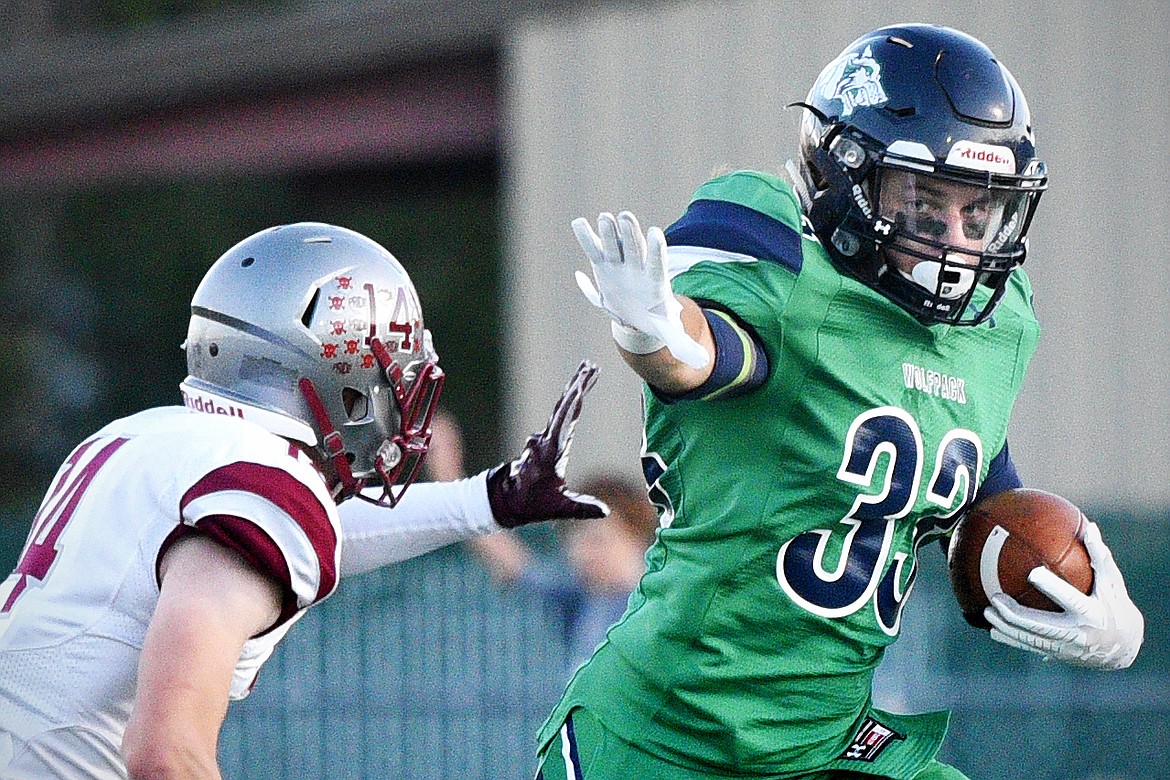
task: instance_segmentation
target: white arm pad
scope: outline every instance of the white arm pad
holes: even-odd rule
[[[339,507],[342,534],[340,575],[344,577],[362,573],[418,556],[455,542],[501,530],[493,517],[487,494],[486,482],[487,470],[470,478],[449,482],[416,483],[410,486],[397,506],[391,509],[357,499],[346,500]],[[366,489],[373,498],[381,496],[382,487]]]

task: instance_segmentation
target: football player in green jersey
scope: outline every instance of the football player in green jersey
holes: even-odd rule
[[[896,639],[922,545],[949,535],[964,508],[980,497],[1021,484],[1007,445],[1008,420],[1039,332],[1024,271],[1025,235],[1048,176],[1036,155],[1029,109],[1015,80],[982,43],[953,29],[903,24],[864,35],[824,69],[805,101],[798,162],[789,166],[792,181],[746,170],[702,184],[677,223],[644,233],[628,211],[572,224],[593,271],[576,277],[588,300],[608,314],[622,358],[646,381],[643,467],[663,525],[627,612],[573,679],[540,734],[542,780],[877,777],[925,780],[963,778],[960,772],[935,760],[949,714],[895,715],[873,707],[870,682],[886,647]],[[1089,597],[1040,568],[1032,577],[1065,611],[1038,612],[999,598],[986,614],[996,639],[1056,659],[1098,668],[1125,668],[1137,656],[1145,625],[1094,525],[1085,538],[1097,574]]]

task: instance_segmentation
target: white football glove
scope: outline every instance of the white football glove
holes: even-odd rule
[[[1030,571],[1029,581],[1065,611],[1055,612],[1025,607],[1006,594],[995,595],[983,615],[992,625],[991,638],[1007,645],[1080,666],[1103,669],[1124,669],[1133,662],[1143,642],[1145,618],[1129,596],[1121,573],[1096,524],[1089,522],[1083,539],[1094,571],[1094,582],[1091,595],[1085,595],[1044,566]]]
[[[613,320],[613,335],[616,342],[628,351],[637,354],[648,354],[667,346],[674,357],[698,370],[708,365],[710,357],[706,349],[687,334],[681,320],[682,305],[672,292],[666,273],[666,241],[662,230],[652,226],[644,237],[636,217],[628,211],[621,211],[616,218],[608,212],[600,214],[596,234],[586,218],[576,218],[571,224],[578,241],[589,259],[596,285],[581,271],[576,271],[576,281],[589,302],[605,311]]]

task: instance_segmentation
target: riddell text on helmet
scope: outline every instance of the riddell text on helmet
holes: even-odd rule
[[[974,149],[967,147],[962,150],[961,154],[962,158],[991,162],[999,164],[1009,164],[1011,161],[1006,157],[992,150]]]
[[[200,396],[192,396],[183,390],[182,395],[183,402],[186,407],[198,412],[244,418],[245,416],[243,409],[233,405],[217,405],[213,400]]]

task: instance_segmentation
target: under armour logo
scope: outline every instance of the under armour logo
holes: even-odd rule
[[[899,733],[879,723],[871,717],[866,717],[859,731],[849,746],[838,758],[866,762],[872,762],[892,743],[906,739],[905,735]]]

